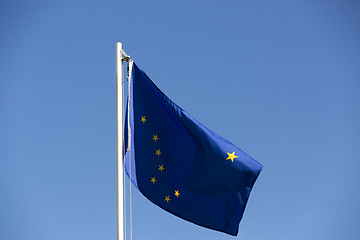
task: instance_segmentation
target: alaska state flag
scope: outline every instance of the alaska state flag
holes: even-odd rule
[[[251,190],[262,168],[260,164],[240,149],[207,128],[189,115],[172,101],[154,85],[148,76],[131,61],[130,66],[130,87],[127,114],[125,124],[125,146],[127,150],[124,161],[126,170],[133,183],[146,198],[161,208],[183,219],[201,226],[233,235],[237,235],[241,219]],[[127,141],[130,132],[131,144]],[[129,122],[129,131],[127,130]]]

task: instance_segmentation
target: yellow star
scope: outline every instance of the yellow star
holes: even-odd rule
[[[165,196],[165,201],[169,202],[171,200],[169,196]]]
[[[159,135],[153,135],[153,139],[156,143],[159,138],[158,137],[158,136]]]
[[[158,171],[159,170],[162,172],[165,168],[164,169],[163,165],[159,165]]]
[[[157,150],[156,151],[155,155],[161,156],[159,155],[162,154],[160,150],[161,149]]]
[[[227,152],[228,156],[226,160],[230,159],[233,163],[234,161],[234,159],[239,157],[235,155],[235,152],[231,153],[231,154]]]
[[[175,194],[173,194],[177,197],[180,195],[178,190],[175,190]]]
[[[145,125],[146,120],[147,122],[146,116],[141,116],[141,120]]]
[[[155,177],[151,177],[151,181],[154,185],[155,183],[157,180],[156,181]]]

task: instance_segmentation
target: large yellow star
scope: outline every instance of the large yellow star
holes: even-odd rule
[[[173,194],[177,197],[180,195],[178,190],[175,190],[175,194]]]
[[[155,155],[161,156],[159,155],[162,154],[160,150],[161,149],[157,150],[156,151]]]
[[[227,152],[228,156],[226,159],[226,160],[230,159],[233,163],[234,161],[234,159],[239,157],[235,155],[235,152],[231,153],[231,154]]]
[[[147,121],[146,116],[141,116],[141,120],[143,123],[144,125],[146,121]]]
[[[157,180],[156,181],[155,177],[151,177],[151,181],[154,185],[155,183]]]
[[[159,138],[158,137],[158,136],[159,135],[153,135],[153,139],[156,143]]]
[[[169,202],[171,200],[169,196],[165,196],[165,201]]]
[[[158,171],[159,170],[162,172],[165,168],[164,169],[163,165],[159,165]]]

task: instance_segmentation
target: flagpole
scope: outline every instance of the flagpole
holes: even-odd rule
[[[123,121],[124,111],[123,100],[124,92],[123,65],[122,61],[123,57],[122,43],[117,41],[116,46],[116,92],[117,120],[117,240],[124,240],[124,187],[124,176],[123,157],[124,153],[123,140]]]

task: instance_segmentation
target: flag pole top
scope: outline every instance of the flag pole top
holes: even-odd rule
[[[121,42],[117,42],[117,46],[119,50],[120,48],[121,57],[121,61],[128,61],[130,60],[130,56],[126,54],[127,53],[123,50],[122,45],[122,43]]]

